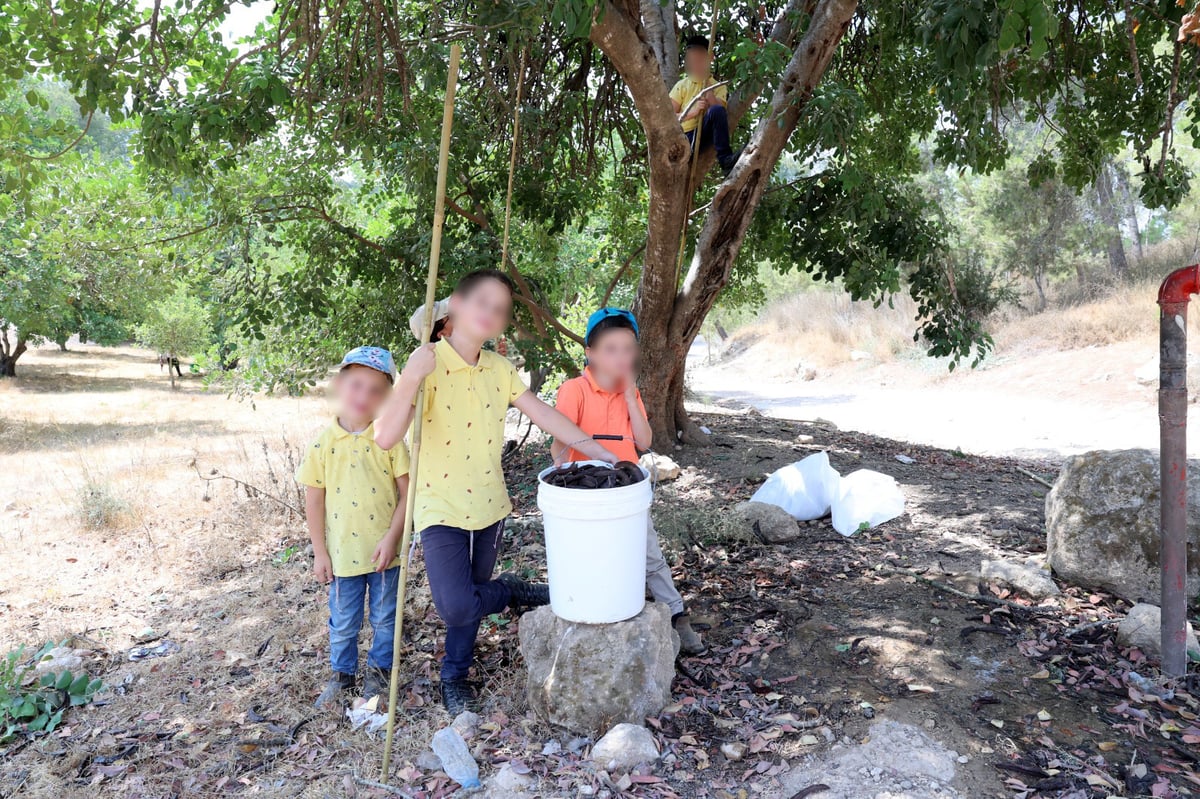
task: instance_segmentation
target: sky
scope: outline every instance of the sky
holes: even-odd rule
[[[257,0],[248,6],[237,3],[232,5],[228,16],[219,29],[228,44],[247,36],[252,35],[257,25],[269,15],[276,4],[271,0]]]

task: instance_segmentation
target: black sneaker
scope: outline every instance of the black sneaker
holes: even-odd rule
[[[510,589],[509,607],[513,609],[539,607],[550,604],[549,585],[536,583],[530,583],[511,573],[503,573],[496,579]]]
[[[472,686],[464,679],[458,680],[442,680],[440,687],[441,698],[446,709],[451,718],[455,718],[463,712],[469,710],[475,699],[475,692]]]
[[[742,149],[739,149],[730,156],[720,161],[720,166],[723,173],[723,177],[728,178],[742,154]]]
[[[384,703],[388,698],[390,685],[390,673],[380,668],[368,666],[364,675],[362,695],[364,699],[368,700],[375,696],[379,696]]]
[[[352,690],[355,686],[355,675],[338,672],[334,672],[327,682],[324,688],[314,704],[318,708],[325,708],[340,700],[342,692]]]

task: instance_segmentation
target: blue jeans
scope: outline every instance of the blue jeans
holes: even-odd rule
[[[421,534],[425,565],[434,604],[447,626],[444,657],[441,669],[442,681],[466,680],[474,658],[474,646],[480,622],[485,616],[503,611],[509,603],[510,593],[506,585],[491,579],[504,526],[502,520],[488,527],[473,531],[442,525],[427,527]]]
[[[397,605],[397,593],[399,570],[399,565],[381,573],[375,572],[349,577],[334,577],[329,589],[329,609],[330,657],[333,671],[353,675],[358,672],[358,638],[363,622],[365,602],[372,631],[372,641],[367,656],[368,666],[387,670],[391,669]]]
[[[719,104],[715,104],[706,109],[701,127],[700,151],[713,147],[718,161],[723,168],[731,165],[734,154],[731,147],[727,111],[725,107]],[[694,141],[695,129],[685,133],[690,144]]]

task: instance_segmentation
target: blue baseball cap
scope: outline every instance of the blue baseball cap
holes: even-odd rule
[[[594,312],[589,316],[586,327],[584,341],[586,346],[590,346],[591,337],[596,327],[602,322],[608,319],[622,319],[626,324],[621,326],[627,327],[633,331],[636,338],[640,338],[639,328],[635,316],[628,310],[612,307],[604,307]]]
[[[361,346],[348,351],[342,359],[339,370],[344,369],[349,366],[355,365],[367,367],[385,374],[391,384],[395,382],[396,370],[394,358],[388,350],[379,347],[369,346]]]

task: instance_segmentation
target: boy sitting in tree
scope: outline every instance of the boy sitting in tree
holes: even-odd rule
[[[682,128],[690,143],[695,147],[696,127],[701,127],[699,146],[701,150],[714,148],[719,166],[727,177],[740,156],[731,149],[727,108],[727,87],[723,85],[712,88],[718,81],[710,74],[713,57],[708,39],[703,36],[692,36],[685,41],[684,74],[671,90],[670,96],[675,113],[679,115]]]

